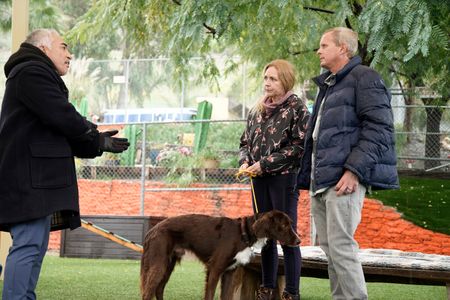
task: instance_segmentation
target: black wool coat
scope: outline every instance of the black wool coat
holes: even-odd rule
[[[9,231],[9,225],[42,217],[52,215],[52,230],[67,228],[75,228],[80,226],[78,192],[74,156],[88,158],[103,154],[99,150],[99,133],[94,125],[81,116],[69,102],[67,89],[52,62],[41,50],[24,42],[18,51],[10,57],[5,66],[6,86],[0,117],[0,230]]]

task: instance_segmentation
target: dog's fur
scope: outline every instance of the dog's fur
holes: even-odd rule
[[[236,266],[245,264],[249,262],[253,253],[253,248],[258,245],[262,247],[267,239],[277,240],[284,244],[295,246],[300,243],[299,237],[292,228],[292,221],[285,213],[278,211],[271,211],[253,216],[235,219],[194,214],[168,218],[154,226],[146,235],[141,263],[141,287],[142,299],[147,300],[155,299],[162,300],[164,289],[176,264],[181,258],[186,249],[192,252],[206,265],[206,282],[204,300],[213,300],[216,287],[220,278],[222,277],[222,286],[221,299],[225,299],[229,283],[226,283],[232,271]]]

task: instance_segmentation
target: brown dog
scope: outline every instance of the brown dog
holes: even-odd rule
[[[164,289],[177,262],[179,262],[185,250],[191,251],[205,264],[207,273],[204,300],[213,300],[218,281],[222,276],[222,286],[221,299],[225,299],[228,287],[226,283],[225,273],[230,273],[239,265],[243,265],[249,262],[253,254],[253,247],[262,247],[268,238],[277,240],[284,244],[295,246],[300,243],[299,236],[292,230],[292,221],[285,213],[278,211],[271,211],[253,216],[234,219],[223,217],[214,217],[196,214],[178,216],[166,219],[155,226],[147,233],[144,243],[144,249],[141,261],[141,286],[142,300],[152,300],[155,296],[157,300],[163,300]]]

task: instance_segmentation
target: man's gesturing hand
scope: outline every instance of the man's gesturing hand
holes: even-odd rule
[[[118,133],[118,130],[112,130],[110,131],[100,132],[99,139],[99,144],[100,150],[107,152],[118,153],[120,153],[126,150],[129,146],[130,145],[127,138],[120,138],[112,137]]]

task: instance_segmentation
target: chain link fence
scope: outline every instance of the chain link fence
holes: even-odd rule
[[[131,148],[123,154],[106,154],[93,160],[85,160],[77,159],[78,178],[94,180],[124,179],[141,181],[141,199],[144,203],[145,192],[152,192],[178,190],[227,190],[246,189],[250,187],[235,186],[239,182],[235,175],[238,170],[238,156],[239,140],[245,126],[245,120],[193,120],[189,121],[162,121],[158,122],[100,125],[100,129],[121,128],[120,134],[129,138],[131,142]],[[410,170],[436,172],[450,172],[450,106],[435,107],[415,106],[394,106],[393,109],[396,126],[396,144],[398,156],[398,171]],[[206,124],[207,136],[203,149],[194,151],[195,129],[200,122]],[[426,111],[432,109],[439,110],[439,118],[434,114]],[[412,124],[405,123],[405,117],[409,113]],[[436,127],[437,122],[439,130],[435,132],[426,131]],[[156,188],[148,188],[148,183]]]
[[[396,123],[396,148],[398,159],[398,166],[399,170],[403,170],[408,169],[429,172],[433,171],[446,172],[450,172],[450,106],[413,105],[407,106],[394,106],[393,110]]]
[[[143,183],[150,181],[161,181],[178,188],[186,188],[194,183],[206,184],[211,188],[225,184],[236,183],[234,176],[237,170],[239,139],[245,125],[245,120],[207,121],[209,127],[205,147],[200,151],[194,151],[195,127],[199,121],[182,121],[172,122],[160,121],[174,119],[157,117],[146,123],[132,123],[110,124],[111,119],[106,120],[106,112],[112,108],[119,108],[123,111],[127,111],[168,107],[181,109],[194,109],[199,100],[207,100],[213,103],[213,119],[244,118],[252,104],[248,99],[258,99],[260,82],[246,70],[246,65],[240,66],[233,74],[219,77],[220,89],[212,92],[207,82],[200,82],[192,78],[175,80],[168,75],[171,71],[167,59],[103,60],[77,59],[72,62],[70,73],[63,77],[69,88],[72,102],[82,114],[105,127],[121,129],[121,134],[129,138],[132,145],[128,151],[120,155],[107,153],[93,160],[77,160],[78,177],[96,180],[123,179],[139,180]],[[394,97],[392,103],[396,129],[396,142],[399,170],[415,170],[431,172],[450,172],[450,106],[442,105],[428,105],[440,101],[429,101],[419,90],[414,97],[419,105],[405,105],[407,94],[397,90],[393,92]],[[297,87],[296,91],[306,99],[314,99],[314,91]],[[0,94],[4,92],[4,78],[0,78]],[[199,61],[193,58],[190,62],[194,70]],[[221,64],[225,69],[226,57]]]

